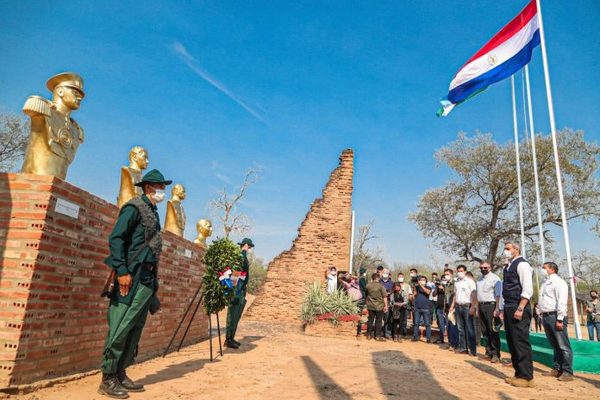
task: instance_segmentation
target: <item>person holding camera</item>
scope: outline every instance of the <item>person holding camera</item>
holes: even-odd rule
[[[594,341],[594,330],[596,333],[596,340],[600,342],[600,302],[597,290],[591,290],[589,294],[590,294],[591,301],[587,301],[586,307],[587,315],[587,326],[588,330],[589,340]]]
[[[567,331],[567,317],[568,285],[562,278],[558,276],[558,265],[553,262],[548,262],[543,265],[543,271],[546,276],[542,284],[541,292],[539,300],[539,305],[545,333],[549,343],[552,347],[554,352],[553,357],[554,362],[553,369],[545,375],[557,377],[559,381],[573,381],[573,356]]]
[[[427,286],[427,278],[424,276],[418,276],[417,285],[414,289],[415,296],[414,303],[414,315],[413,336],[412,341],[415,342],[419,340],[419,326],[421,319],[424,321],[426,329],[426,337],[427,343],[431,343],[431,317],[430,319],[431,308],[429,299],[432,289]]]

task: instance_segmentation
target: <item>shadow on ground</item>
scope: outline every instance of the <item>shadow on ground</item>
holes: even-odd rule
[[[189,360],[179,364],[170,365],[163,369],[153,373],[135,382],[145,385],[150,385],[180,378],[187,374],[201,370],[205,364],[211,362],[207,359]]]
[[[334,399],[338,400],[353,399],[342,387],[335,383],[331,377],[313,361],[311,357],[307,356],[301,356],[302,360],[312,380],[314,385],[322,399],[326,400]]]
[[[438,382],[424,362],[420,360],[413,360],[406,356],[400,350],[387,350],[373,353],[373,365],[377,374],[382,393],[389,399],[397,399],[410,397],[440,399],[459,399],[449,392],[443,387],[443,383]],[[418,394],[413,391],[415,386],[419,388]]]

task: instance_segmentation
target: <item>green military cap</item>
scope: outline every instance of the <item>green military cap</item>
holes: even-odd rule
[[[238,245],[242,246],[247,244],[248,245],[251,247],[255,247],[255,246],[250,238],[244,238],[240,243],[239,241]]]
[[[145,174],[140,182],[135,184],[135,186],[142,186],[143,183],[161,183],[166,185],[170,185],[172,182],[172,180],[165,180],[165,179],[161,172],[156,169],[154,169]]]

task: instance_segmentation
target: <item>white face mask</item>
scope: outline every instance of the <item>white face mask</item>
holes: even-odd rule
[[[548,276],[548,270],[544,268],[542,268],[542,273],[544,276]]]
[[[458,278],[462,279],[465,278],[466,274],[465,272],[458,272],[457,274]]]
[[[383,273],[385,274],[382,274],[383,279],[387,280],[389,278],[389,274]]]
[[[451,275],[445,275],[446,282],[447,280],[448,282],[451,281],[452,277],[451,279]]]
[[[166,197],[166,193],[165,190],[161,189],[156,189],[154,193],[151,196],[153,200],[157,203],[158,203],[162,202],[165,198]]]
[[[511,251],[507,250],[504,250],[504,256],[507,258],[512,259],[512,255]]]
[[[398,281],[402,283],[404,282],[404,278],[402,277],[401,277],[397,279],[399,280]]]

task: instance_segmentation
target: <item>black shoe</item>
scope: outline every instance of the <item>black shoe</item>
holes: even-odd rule
[[[118,379],[116,374],[103,374],[102,381],[98,389],[98,393],[112,398],[123,399],[130,398],[125,388],[121,384]]]
[[[427,339],[426,342],[426,343],[431,344],[432,343],[431,339]]]
[[[411,340],[413,342],[417,342],[420,340],[418,339],[413,337]]]
[[[230,339],[231,342],[239,347],[241,346],[240,342],[239,342],[234,339]]]
[[[145,391],[145,389],[143,385],[139,384],[136,383],[129,378],[126,374],[125,370],[117,372],[117,376],[118,380],[123,387],[124,388],[129,392],[141,392]]]
[[[236,349],[240,348],[239,347],[239,345],[235,344],[235,342],[229,339],[228,338],[225,342],[225,346],[229,348]]]

